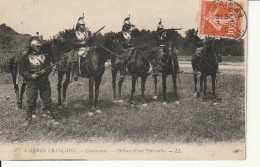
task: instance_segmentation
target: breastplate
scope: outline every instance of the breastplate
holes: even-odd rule
[[[79,41],[83,41],[87,39],[87,35],[86,32],[82,32],[78,31],[76,32],[77,34],[77,38]]]
[[[45,61],[45,56],[42,54],[37,55],[33,54],[32,54],[28,56],[29,58],[30,67],[30,71],[37,72],[35,71],[41,70]]]

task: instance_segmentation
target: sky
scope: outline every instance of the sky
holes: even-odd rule
[[[199,25],[199,20],[200,0],[7,0],[0,0],[0,24],[4,23],[12,28],[19,33],[35,35],[36,32],[40,32],[44,39],[48,39],[62,30],[75,26],[79,17],[84,13],[86,25],[90,30],[95,31],[105,25],[105,27],[102,31],[102,33],[113,31],[117,32],[121,31],[124,19],[130,14],[131,16],[131,23],[135,25],[138,29],[156,30],[160,17],[162,20],[165,28],[184,28],[179,32],[184,35],[185,31],[191,28],[197,28]]]

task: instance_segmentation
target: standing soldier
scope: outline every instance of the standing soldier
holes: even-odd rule
[[[79,62],[80,57],[86,57],[88,54],[90,49],[88,41],[91,35],[91,31],[90,31],[85,27],[84,14],[82,15],[84,16],[79,18],[77,23],[75,32],[77,40],[76,44],[76,48],[75,53],[77,53],[76,59],[77,65],[74,65],[74,67],[73,71],[75,72],[75,76],[74,79],[76,80],[78,79],[77,72],[74,71],[76,70],[77,68],[80,74],[80,66]],[[76,66],[78,67],[75,67]]]
[[[50,83],[48,79],[48,77],[51,71],[51,68],[47,70],[44,70],[45,68],[51,66],[49,57],[46,56],[40,52],[40,48],[41,44],[38,38],[39,37],[32,37],[30,41],[30,44],[33,52],[23,57],[21,61],[21,74],[27,81],[27,87],[26,91],[27,101],[27,113],[26,122],[22,125],[27,126],[32,122],[32,114],[34,109],[36,105],[36,101],[38,97],[38,91],[40,92],[40,96],[43,102],[44,107],[43,110],[45,112],[50,112],[50,116],[54,124],[59,124],[54,120],[52,108],[51,90]]]

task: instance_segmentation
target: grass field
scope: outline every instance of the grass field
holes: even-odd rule
[[[211,86],[209,81],[208,90],[209,101],[202,103],[202,98],[193,98],[193,79],[191,74],[184,73],[180,75],[181,82],[178,82],[179,105],[173,102],[172,95],[172,83],[169,76],[167,82],[168,87],[167,92],[168,105],[164,105],[161,101],[161,77],[159,77],[159,93],[158,100],[152,99],[154,87],[152,76],[148,77],[145,94],[148,106],[144,107],[140,102],[140,82],[137,88],[134,100],[136,104],[133,108],[129,105],[128,100],[130,96],[131,82],[129,75],[125,80],[122,92],[124,103],[115,103],[112,99],[111,74],[109,67],[103,76],[100,92],[99,105],[102,112],[91,117],[87,114],[90,110],[88,107],[88,80],[83,78],[78,81],[71,84],[68,89],[68,107],[58,110],[57,103],[56,77],[51,77],[52,94],[55,111],[60,124],[56,126],[50,124],[47,119],[38,114],[32,125],[27,128],[21,126],[25,117],[25,110],[16,110],[15,96],[13,87],[10,83],[11,79],[10,74],[1,74],[0,90],[1,94],[0,99],[0,140],[7,142],[18,142],[29,141],[46,142],[69,141],[71,140],[80,142],[93,140],[100,141],[110,141],[115,142],[120,141],[143,142],[192,143],[197,143],[229,141],[245,141],[245,76],[237,74],[224,74],[218,75],[216,93],[223,100],[216,102],[210,98]],[[38,101],[37,113],[40,113],[40,104]]]

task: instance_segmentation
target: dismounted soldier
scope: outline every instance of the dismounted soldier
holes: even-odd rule
[[[78,56],[77,55],[77,59],[78,59],[81,57],[86,57],[88,54],[90,49],[89,44],[88,42],[91,35],[91,31],[88,30],[85,26],[84,15],[82,15],[84,16],[79,18],[77,23],[75,32],[77,40],[76,43],[76,50],[75,50]],[[77,73],[76,71],[74,79],[77,80]],[[80,72],[79,67],[80,68],[79,64],[77,63],[75,64],[78,64],[78,65],[76,69],[78,68],[78,69]],[[78,62],[78,60],[77,60],[76,61]]]
[[[44,70],[45,68],[51,66],[49,57],[46,56],[40,52],[40,48],[41,44],[38,38],[36,37],[32,37],[30,41],[30,44],[33,52],[23,57],[21,61],[21,74],[27,81],[27,86],[26,91],[27,101],[26,122],[22,125],[26,126],[29,125],[32,121],[32,114],[34,109],[36,105],[36,101],[38,97],[38,91],[39,91],[41,99],[42,99],[44,108],[43,107],[43,112],[50,113],[50,117],[55,125],[56,124],[58,123],[54,120],[52,108],[51,90],[50,83],[48,77],[51,71],[51,68]]]

